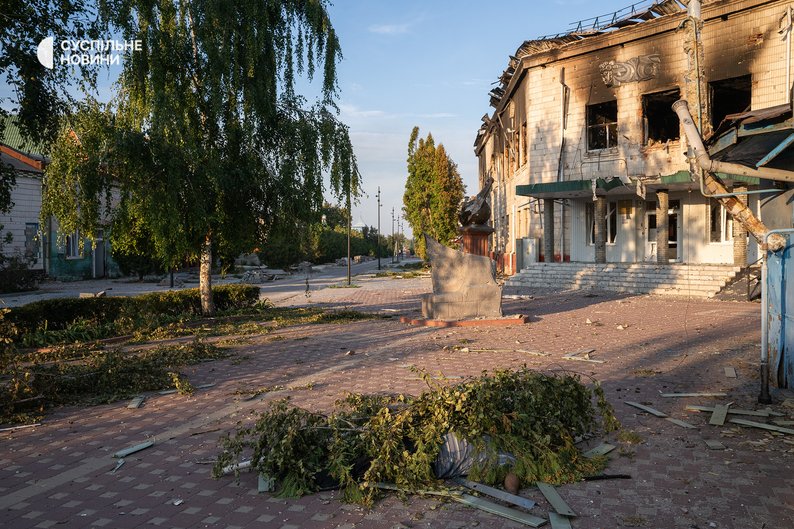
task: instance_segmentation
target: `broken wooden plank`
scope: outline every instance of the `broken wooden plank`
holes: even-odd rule
[[[628,401],[624,401],[624,403],[631,406],[661,418],[665,418],[668,416],[662,412],[651,407],[647,406],[634,402]]]
[[[724,367],[724,372],[726,377],[729,378],[737,378],[737,374],[735,368],[731,367]]]
[[[781,420],[777,419],[779,420],[773,420],[773,423],[779,426],[794,426],[794,421],[790,420]]]
[[[724,425],[729,409],[728,405],[718,404],[720,405],[716,405],[709,422],[710,425],[715,425],[720,426]]]
[[[763,417],[770,417],[770,410],[745,410],[743,409],[730,407],[727,414]],[[688,405],[684,408],[688,411],[709,412],[715,412],[715,407],[692,405]]]
[[[414,493],[418,494],[439,496],[451,498],[456,498],[462,494],[458,491],[443,489],[439,490],[427,489],[422,489],[410,491],[390,483],[380,482],[375,484],[375,487],[383,490],[387,490],[406,493]]]
[[[505,518],[514,521],[533,527],[539,527],[547,522],[547,520],[518,510],[507,507],[467,494],[463,494],[459,496],[451,496],[451,498],[458,502]]]
[[[573,529],[568,518],[559,514],[555,512],[549,512],[549,518],[552,529]]]
[[[569,360],[586,362],[602,364],[606,362],[602,360],[597,360],[575,356],[563,356],[562,358],[566,360]]]
[[[154,441],[151,440],[120,450],[113,454],[113,457],[118,458],[122,458],[132,454],[150,447],[154,445]]]
[[[565,358],[572,358],[581,355],[589,355],[589,353],[595,352],[595,348],[583,348],[585,349],[580,349],[576,351],[570,352],[562,356]]]
[[[574,517],[578,515],[568,506],[553,486],[542,482],[537,482],[536,485],[541,492],[557,513],[566,516]]]
[[[7,432],[12,431],[40,426],[42,424],[37,422],[32,424],[22,425],[10,427],[0,428],[0,432]]]
[[[705,442],[708,448],[712,450],[724,450],[725,446],[720,442],[715,440],[710,440],[706,439]]]
[[[607,443],[601,443],[601,444],[583,453],[582,455],[589,458],[606,455],[607,454],[616,448],[615,446]]]
[[[473,348],[468,350],[471,352],[484,352],[507,353],[519,353],[532,355],[539,356],[550,356],[550,353],[538,351],[525,350],[521,349],[475,349]]]
[[[682,427],[690,429],[694,429],[697,427],[693,425],[682,420],[677,419],[669,417],[665,417],[665,420]]]
[[[661,396],[667,398],[690,397],[725,397],[728,395],[723,392],[697,392],[693,393],[662,393]]]
[[[794,434],[794,429],[786,428],[779,426],[762,423],[741,419],[734,419],[729,420],[730,423],[739,424],[739,425],[774,431],[782,433],[790,434]]]
[[[512,504],[527,509],[532,509],[536,504],[533,500],[509,493],[480,483],[470,481],[466,479],[458,477],[450,480],[457,484],[470,489],[492,497]]]
[[[135,409],[140,408],[144,401],[145,401],[145,397],[143,396],[137,396],[130,400],[130,401],[128,405],[127,406],[128,409]]]

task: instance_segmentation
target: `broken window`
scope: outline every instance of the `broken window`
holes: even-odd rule
[[[718,81],[710,82],[711,112],[711,122],[713,127],[717,127],[727,115],[744,112],[750,109],[751,105],[751,89],[752,79],[750,75],[738,77]]]
[[[711,199],[708,204],[708,218],[709,242],[716,243],[727,242],[733,239],[733,218],[727,212],[723,205],[715,199]]]
[[[588,150],[596,150],[612,148],[617,146],[617,101],[615,100],[603,103],[587,106],[587,146]]]
[[[680,89],[642,95],[642,103],[645,144],[649,146],[657,143],[678,140],[680,136],[679,129],[679,120],[676,114],[672,109],[672,104],[680,98]]]
[[[614,244],[616,241],[617,225],[617,213],[618,209],[616,201],[607,203],[606,224],[606,240],[607,244]],[[586,203],[586,221],[588,228],[588,236],[587,245],[595,245],[595,207],[594,203]]]

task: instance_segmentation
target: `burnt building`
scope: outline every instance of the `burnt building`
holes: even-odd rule
[[[535,262],[580,263],[578,278],[589,278],[594,287],[603,276],[590,265],[611,264],[624,268],[645,263],[669,269],[685,269],[687,276],[727,276],[760,258],[759,244],[734,219],[721,200],[710,197],[688,152],[689,143],[671,106],[680,98],[703,102],[690,106],[704,138],[729,129],[732,122],[747,122],[752,111],[775,109],[762,115],[778,135],[768,148],[784,154],[774,163],[787,163],[783,141],[791,135],[791,15],[794,4],[790,1],[720,0],[703,2],[698,37],[701,55],[691,53],[693,20],[684,1],[666,0],[642,4],[574,24],[569,32],[524,42],[515,52],[489,99],[494,112],[485,115],[475,143],[481,185],[489,176],[496,180],[491,195],[493,229],[492,249],[501,268],[520,282],[523,268],[529,272]],[[789,228],[793,225],[790,184],[737,174],[717,174],[726,189],[738,193],[753,214],[769,228]],[[710,145],[713,153],[728,145]]]

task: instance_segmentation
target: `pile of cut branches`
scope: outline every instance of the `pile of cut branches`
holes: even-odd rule
[[[375,497],[378,482],[390,482],[409,492],[438,484],[433,467],[448,432],[470,443],[480,455],[468,475],[474,479],[493,484],[503,480],[507,472],[512,471],[525,483],[540,481],[555,483],[571,482],[601,471],[605,460],[583,457],[573,442],[575,438],[601,427],[610,432],[620,426],[600,387],[586,387],[575,374],[549,375],[525,369],[499,370],[456,385],[436,380],[425,372],[420,373],[430,389],[419,396],[351,395],[337,403],[333,413],[325,415],[292,406],[285,400],[275,402],[255,423],[221,439],[222,451],[213,469],[213,475],[218,478],[227,470],[250,456],[252,469],[277,481],[281,496],[296,496],[328,487],[342,487],[348,501],[371,504]],[[498,455],[511,454],[508,465]]]

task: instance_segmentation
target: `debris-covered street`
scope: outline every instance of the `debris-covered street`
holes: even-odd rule
[[[500,367],[581,373],[584,382],[600,381],[624,428],[617,432],[584,440],[583,450],[608,443],[614,446],[605,475],[623,479],[603,479],[560,486],[556,491],[576,516],[567,520],[576,529],[627,527],[691,528],[783,528],[794,524],[793,435],[784,433],[794,418],[794,400],[780,394],[766,412],[758,403],[759,311],[758,304],[618,295],[592,292],[506,291],[504,313],[529,315],[529,323],[507,327],[428,328],[400,324],[399,316],[417,316],[420,294],[430,290],[429,278],[356,277],[357,288],[328,288],[288,299],[285,303],[374,311],[392,317],[339,324],[299,325],[233,340],[230,357],[193,366],[185,372],[196,390],[193,396],[150,394],[139,408],[126,400],[103,406],[61,408],[46,415],[39,426],[2,431],[0,525],[17,529],[58,527],[283,528],[407,528],[518,527],[522,524],[441,498],[387,495],[370,510],[339,501],[339,492],[323,492],[296,499],[283,499],[259,490],[255,472],[215,479],[210,476],[221,436],[249,422],[271,402],[289,396],[292,404],[324,412],[348,392],[420,394],[427,386],[411,369],[412,365],[455,382]],[[548,520],[551,505],[533,484],[521,484],[521,495],[538,503],[529,513]],[[742,420],[778,426],[783,432],[748,427]],[[123,457],[123,465],[112,455],[131,446],[140,449]],[[693,410],[697,406],[722,409],[730,403],[725,414]],[[722,394],[726,396],[670,396],[680,394]],[[754,415],[731,413],[742,410],[762,410]]]

